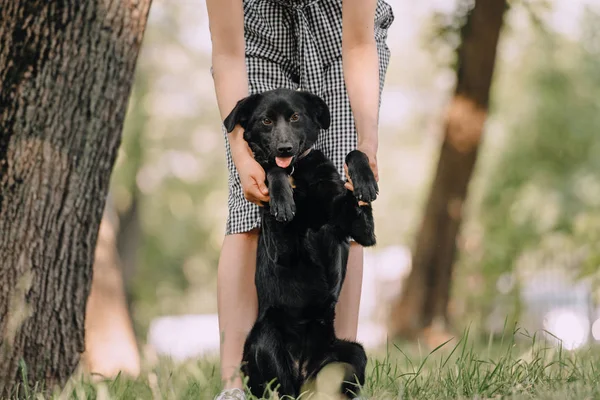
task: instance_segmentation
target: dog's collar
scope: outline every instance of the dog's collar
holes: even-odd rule
[[[307,156],[312,150],[312,147],[308,149],[303,153],[299,156],[298,156],[297,160],[300,160]],[[288,175],[292,176],[295,170],[294,165],[291,166],[291,170],[288,174]]]

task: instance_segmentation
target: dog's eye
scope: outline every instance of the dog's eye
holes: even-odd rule
[[[295,122],[299,120],[299,115],[296,113],[295,113],[290,117],[290,121]]]
[[[266,119],[262,119],[264,120],[262,121],[264,125],[270,125],[272,124],[272,120],[268,119],[270,118],[264,118]]]

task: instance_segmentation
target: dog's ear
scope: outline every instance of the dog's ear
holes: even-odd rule
[[[247,128],[247,124],[250,118],[260,99],[260,94],[254,94],[239,100],[234,108],[230,113],[224,120],[224,125],[227,131],[227,132],[231,132],[235,127],[238,124],[245,129]]]
[[[308,112],[315,117],[316,121],[321,129],[328,129],[330,125],[330,112],[329,108],[325,102],[321,97],[305,91],[299,91],[298,93],[303,96]]]

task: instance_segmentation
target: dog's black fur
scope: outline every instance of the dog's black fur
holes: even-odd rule
[[[357,150],[350,152],[345,159],[355,192],[347,190],[332,162],[316,149],[304,154],[314,144],[321,129],[327,129],[330,124],[329,108],[320,97],[306,92],[277,89],[247,97],[239,102],[223,123],[230,133],[238,123],[245,129],[244,138],[249,143],[256,160],[265,168],[271,201],[262,208],[262,227],[259,240],[255,281],[259,304],[258,318],[247,338],[244,349],[242,371],[248,378],[251,392],[260,398],[267,383],[276,378],[279,395],[298,396],[302,385],[312,378],[328,363],[338,362],[345,366],[346,376],[340,390],[349,397],[358,392],[356,381],[362,386],[365,378],[366,353],[359,343],[338,339],[334,331],[335,308],[345,276],[350,237],[363,246],[375,245],[374,226],[370,202],[376,199],[378,186],[365,154]],[[290,157],[294,158],[290,166],[283,168],[276,165],[274,157]]]

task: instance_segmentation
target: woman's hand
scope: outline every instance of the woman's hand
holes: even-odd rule
[[[265,183],[266,177],[265,171],[259,163],[255,161],[253,157],[244,155],[242,160],[238,160],[236,164],[236,168],[240,177],[240,180],[245,198],[249,201],[262,207],[264,203],[268,203],[270,199],[268,189]]]
[[[269,203],[268,189],[265,183],[266,178],[266,174],[263,168],[254,158],[252,152],[247,143],[243,138],[243,128],[238,125],[228,136],[233,160],[240,178],[240,182],[243,190],[244,196],[247,200],[259,206],[263,206],[263,202]]]

